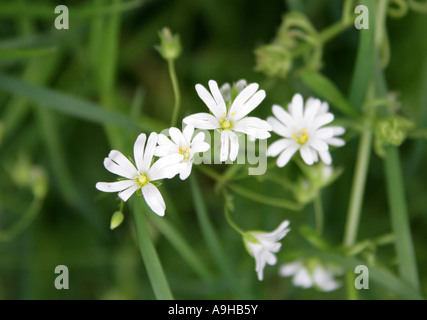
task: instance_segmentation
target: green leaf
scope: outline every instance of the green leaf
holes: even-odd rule
[[[344,96],[328,78],[317,72],[309,71],[305,71],[301,73],[301,78],[307,86],[311,90],[320,97],[328,102],[331,106],[336,108],[345,114],[352,117],[356,117],[360,114],[352,107],[348,101]]]
[[[122,114],[105,109],[95,104],[69,95],[45,88],[36,86],[30,83],[22,81],[4,74],[0,74],[0,89],[9,93],[30,99],[34,102],[41,104],[41,107],[46,107],[59,112],[85,120],[103,124],[112,124],[135,131],[141,131],[141,128],[128,117]]]
[[[143,199],[139,197],[133,197],[131,204],[138,241],[140,250],[150,281],[152,287],[156,298],[159,300],[172,300],[173,297],[170,289],[160,261],[153,243],[150,237],[147,226],[146,217],[145,215],[148,210]],[[148,214],[152,214],[150,211]]]

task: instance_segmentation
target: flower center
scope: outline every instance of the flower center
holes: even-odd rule
[[[223,130],[227,130],[232,128],[235,124],[237,122],[233,122],[228,118],[223,118],[219,120],[220,122],[221,127]],[[224,112],[223,116],[227,115]],[[231,116],[234,116],[234,113],[232,113]]]
[[[190,151],[191,147],[181,147],[179,150],[179,154],[182,154],[184,157],[183,161],[188,161],[190,157]]]
[[[304,145],[307,142],[309,135],[306,128],[302,128],[300,131],[296,132],[294,132],[292,136],[296,142],[300,144],[300,145]]]
[[[144,174],[140,174],[136,179],[137,184],[138,182],[139,187],[141,187],[145,185],[149,181],[147,176]]]

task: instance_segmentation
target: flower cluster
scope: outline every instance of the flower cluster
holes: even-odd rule
[[[158,188],[158,180],[171,179],[177,175],[182,180],[187,179],[191,173],[196,154],[208,151],[212,147],[205,140],[205,132],[195,133],[195,129],[219,131],[221,138],[220,161],[236,160],[239,150],[238,135],[244,135],[253,140],[258,139],[263,140],[269,138],[271,130],[283,138],[269,145],[266,156],[277,157],[277,167],[284,167],[298,150],[305,164],[311,165],[320,160],[329,166],[332,161],[328,146],[343,146],[345,141],[337,137],[344,133],[344,128],[336,126],[326,126],[335,118],[328,110],[328,103],[310,97],[305,104],[300,94],[295,94],[287,110],[275,104],[272,109],[274,117],[268,117],[267,121],[249,115],[266,97],[265,91],[260,89],[257,83],[248,84],[243,79],[232,85],[226,84],[220,88],[214,80],[208,82],[210,92],[200,84],[195,85],[196,92],[209,109],[210,113],[203,112],[190,115],[183,119],[185,127],[182,131],[175,127],[167,129],[168,135],[153,132],[147,138],[146,134],[140,134],[136,139],[133,150],[134,156],[134,163],[117,150],[112,150],[104,161],[104,165],[107,170],[121,177],[117,182],[98,182],[95,187],[102,192],[118,192],[118,196],[124,203],[135,193],[142,194],[149,207],[159,216],[164,216],[166,208],[165,202]],[[285,220],[273,232],[251,231],[242,233],[244,245],[257,262],[255,268],[259,280],[263,280],[263,270],[266,264],[273,265],[278,261],[275,255],[281,248],[281,241],[290,230],[289,221]],[[298,263],[281,267],[281,273],[284,277],[295,273],[295,285],[310,286],[314,283],[326,291],[336,287],[336,283],[332,281],[329,271],[318,267],[312,276]],[[112,229],[122,222],[123,216],[119,214],[112,219]]]

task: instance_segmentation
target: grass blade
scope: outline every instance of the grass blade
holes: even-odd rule
[[[146,219],[146,206],[143,202],[144,200],[138,197],[133,197],[132,202],[132,209],[137,236],[140,250],[155,296],[159,300],[172,300],[173,297],[157,253],[148,231]]]

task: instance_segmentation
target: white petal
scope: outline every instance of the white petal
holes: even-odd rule
[[[324,139],[328,139],[334,136],[334,130],[330,127],[324,127],[326,128],[321,128],[315,131],[315,134],[317,138]]]
[[[166,135],[162,134],[158,134],[158,146],[168,146],[172,147],[176,146]]]
[[[180,172],[179,176],[181,180],[184,180],[188,178],[192,170],[192,162],[187,162],[182,168],[181,172]]]
[[[334,133],[334,134],[332,135],[337,136],[344,134],[346,130],[344,130],[346,129],[340,126],[329,126],[329,128],[333,129]]]
[[[258,139],[266,139],[271,136],[268,131],[272,131],[272,127],[267,121],[254,117],[247,117],[240,120],[233,126],[233,131],[241,132],[248,135]]]
[[[298,260],[295,261],[290,263],[284,264],[280,267],[279,271],[279,275],[286,277],[294,275],[302,266],[302,262]]]
[[[137,171],[135,167],[132,171],[127,171],[114,162],[109,158],[105,158],[104,161],[104,167],[110,172],[115,174],[132,180],[133,179],[137,176]]]
[[[226,105],[223,97],[219,89],[216,81],[212,80],[210,80],[208,84],[211,92],[216,103],[216,109],[217,111],[212,113],[218,118],[219,118],[224,115],[227,111],[226,109]]]
[[[307,165],[312,165],[314,162],[313,156],[311,151],[309,147],[305,145],[300,148],[300,154],[305,163],[309,164]]]
[[[171,127],[169,130],[169,134],[172,140],[176,145],[180,147],[184,145],[186,145],[185,139],[183,135],[179,129],[175,127]]]
[[[306,102],[305,110],[304,115],[304,120],[307,126],[310,126],[313,121],[315,118],[321,105],[321,101],[317,99],[311,98],[309,98]]]
[[[291,145],[295,144],[295,141],[288,139],[281,139],[274,142],[268,147],[267,152],[267,156],[275,157]]]
[[[259,85],[255,83],[252,83],[243,89],[238,95],[233,102],[229,112],[230,114],[233,113],[237,114],[239,111],[248,100],[255,94],[258,89]]]
[[[288,228],[289,224],[290,224],[288,220],[284,220],[278,227],[271,232],[269,233],[267,233],[267,235],[271,240],[272,241],[278,241],[282,239],[290,230],[290,228]]]
[[[135,191],[139,188],[138,185],[134,184],[132,186],[127,189],[124,190],[118,193],[118,196],[125,202],[132,196]]]
[[[333,121],[334,119],[334,115],[331,113],[326,113],[314,119],[312,129],[317,129]]]
[[[205,151],[209,150],[210,146],[208,143],[204,142],[199,142],[191,145],[190,154],[193,155],[200,152],[207,152]]]
[[[333,146],[340,147],[345,145],[345,141],[343,139],[337,138],[330,138],[326,140],[327,143]]]
[[[199,133],[195,135],[191,142],[191,145],[196,144],[200,142],[204,142],[205,138],[205,136],[204,132],[199,132]]]
[[[157,144],[157,133],[153,132],[152,132],[148,138],[145,149],[144,153],[144,157],[142,165],[141,171],[145,173],[149,170],[154,154],[155,149]]]
[[[292,133],[293,133],[290,128],[286,127],[285,125],[275,118],[273,117],[268,117],[267,120],[267,122],[271,125],[272,129],[272,131],[279,135],[283,137],[290,138],[292,137]]]
[[[308,288],[313,286],[313,282],[309,273],[307,269],[305,268],[300,268],[294,276],[292,281],[294,285],[299,287]]]
[[[334,279],[332,273],[327,271],[321,267],[317,266],[314,271],[313,274],[313,279],[315,284],[321,289],[326,292],[335,290],[336,289],[341,285],[339,282]]]
[[[122,191],[130,187],[136,183],[132,180],[124,180],[120,181],[114,182],[107,183],[109,182],[99,182],[96,184],[96,188],[100,191],[107,192],[117,192]]]
[[[266,96],[265,90],[261,90],[257,92],[247,101],[239,107],[237,104],[233,112],[236,114],[232,115],[234,121],[238,121],[247,115],[253,110],[263,101]],[[230,107],[230,116],[232,112]]]
[[[294,126],[295,126],[295,121],[292,117],[288,112],[284,110],[284,108],[278,105],[273,105],[272,110],[273,113],[278,120],[283,123],[286,127],[291,128]]]
[[[191,115],[183,119],[184,124],[195,126],[193,127],[201,129],[210,130],[220,128],[220,124],[217,118],[210,114],[206,113],[199,113]]]
[[[225,109],[221,109],[221,106],[218,105],[217,102],[208,90],[203,86],[199,84],[198,83],[195,87],[195,88],[199,96],[203,101],[215,117],[219,118],[225,111]],[[209,80],[209,85],[211,88],[211,80],[210,82]],[[219,90],[218,88],[218,93],[220,94]],[[222,100],[222,95],[221,98]]]
[[[178,153],[179,153],[179,151],[178,147],[174,145],[173,147],[167,146],[157,146],[155,150],[154,155],[158,157],[163,157],[171,154]]]
[[[166,207],[164,200],[159,190],[153,184],[149,183],[148,183],[142,187],[141,190],[143,196],[148,205],[156,214],[160,216],[164,216]]]
[[[120,152],[116,150],[113,150],[109,153],[108,158],[110,159],[114,162],[122,169],[130,175],[131,175],[136,172],[136,169],[134,165]]]
[[[221,134],[221,144],[220,157],[220,161],[226,161],[228,157],[229,151],[229,132],[231,131],[222,131]]]
[[[235,84],[235,86],[238,92],[240,93],[247,85],[247,81],[244,79],[242,79],[238,81]]]
[[[142,168],[143,158],[145,145],[146,139],[146,135],[144,134],[140,134],[137,138],[134,145],[134,157],[136,166],[138,170],[141,170]]]
[[[167,155],[157,160],[151,167],[148,172],[149,180],[152,181],[160,180],[165,178],[170,179],[174,177],[174,176],[180,172],[180,168],[175,165],[180,164],[183,159],[183,155],[177,153],[175,154]]]
[[[239,149],[239,146],[238,137],[234,132],[230,131],[229,133],[230,145],[230,159],[231,161],[235,161],[237,157]]]
[[[320,139],[314,138],[315,139],[310,139],[308,145],[312,148],[320,152],[325,151],[327,151],[329,148],[327,143]]]
[[[304,102],[303,97],[299,94],[298,93],[293,96],[293,97],[288,109],[289,109],[290,112],[294,120],[298,122],[302,120],[303,118],[303,112]]]
[[[299,148],[299,147],[295,145],[291,145],[284,151],[281,153],[277,160],[277,166],[279,167],[283,167],[288,163],[290,159]]]
[[[318,111],[317,117],[318,116],[319,116],[328,112],[329,108],[329,106],[327,102],[323,102],[320,107]]]
[[[332,158],[329,151],[325,151],[323,152],[319,152],[319,155],[321,159],[325,164],[330,165],[332,164]]]
[[[186,145],[190,145],[191,141],[194,131],[194,127],[192,125],[188,125],[184,128],[183,133],[183,135],[186,142]]]

